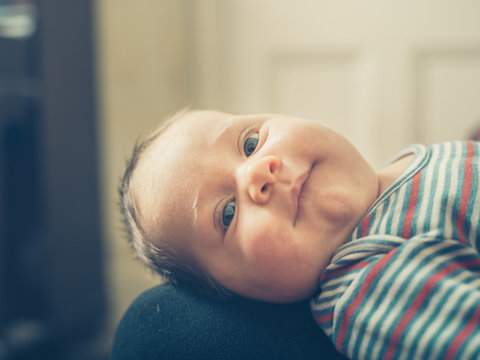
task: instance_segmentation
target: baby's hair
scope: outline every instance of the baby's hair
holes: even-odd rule
[[[158,241],[157,236],[153,236],[146,233],[137,215],[135,200],[131,188],[131,178],[142,155],[149,145],[166,131],[170,125],[191,111],[184,109],[169,118],[156,130],[144,140],[136,143],[131,156],[127,163],[126,168],[118,189],[120,197],[120,208],[128,241],[136,253],[139,259],[151,269],[161,275],[168,283],[177,284],[183,287],[208,296],[212,298],[224,300],[232,294],[205,271],[193,259],[188,259],[167,244],[164,233]]]

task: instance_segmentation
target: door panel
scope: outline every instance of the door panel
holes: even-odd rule
[[[440,51],[433,51],[420,53],[417,59],[418,105],[416,113],[419,125],[418,132],[421,139],[427,142],[444,141],[454,139],[462,139],[469,136],[480,124],[480,49],[472,48],[468,49],[451,49]]]
[[[386,1],[374,0],[358,2],[343,0],[332,1],[304,0],[207,0],[193,4],[193,30],[195,103],[197,107],[218,108],[235,112],[282,112],[317,119],[345,134],[375,166],[379,166],[401,148],[413,142],[433,142],[467,137],[473,126],[480,122],[480,2],[468,0],[450,1]]]

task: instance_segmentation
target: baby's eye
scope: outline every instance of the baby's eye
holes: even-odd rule
[[[235,200],[234,200],[230,202],[226,204],[226,205],[223,209],[221,217],[222,217],[222,223],[225,228],[228,228],[233,219],[235,213],[236,205]]]
[[[256,148],[258,143],[259,137],[258,133],[254,133],[245,140],[244,147],[244,151],[246,156],[248,157],[254,152]]]

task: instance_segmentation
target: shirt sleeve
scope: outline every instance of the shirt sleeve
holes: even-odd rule
[[[356,273],[354,278],[341,296],[335,302],[329,335],[339,351],[352,359],[477,359],[480,353],[480,257],[476,250],[455,240],[420,239],[412,238],[387,253],[377,257]]]

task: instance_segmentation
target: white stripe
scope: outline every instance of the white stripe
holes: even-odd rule
[[[390,279],[395,276],[395,281],[388,290],[385,298],[397,299],[396,307],[400,309],[406,306],[410,299],[415,288],[430,270],[430,268],[423,268],[418,271],[415,264],[421,264],[424,259],[431,254],[449,246],[449,244],[441,242],[434,244],[426,251],[422,251],[416,254],[417,248],[416,239],[411,239],[403,246],[408,246],[402,253],[402,257],[397,259],[388,272],[382,275],[382,283],[378,285],[374,292],[370,297],[372,305],[376,300],[385,284],[386,279]],[[378,307],[368,322],[368,327],[374,327],[379,321],[383,314],[388,314],[382,323],[380,329],[380,333],[385,333],[394,326],[394,322],[398,317],[398,311],[392,311],[391,304],[387,302],[382,302],[381,306]],[[378,341],[372,352],[373,358],[377,357],[383,346],[382,342]],[[405,268],[402,258],[407,258],[414,264]],[[438,258],[434,258],[430,263],[432,268],[442,261]],[[406,289],[400,289],[406,282],[408,285]],[[398,275],[394,273],[401,269]]]
[[[480,220],[480,192],[479,183],[473,183],[474,179],[472,177],[472,187],[474,187],[478,190],[475,198],[474,207],[470,219],[471,223],[471,227],[469,235],[468,240],[472,247],[478,251],[477,241],[477,237],[478,227]],[[477,174],[477,180],[480,181],[480,174],[478,170],[480,166],[480,158],[477,158],[476,169],[473,169],[473,174]],[[475,144],[475,151],[480,151],[477,144]],[[472,164],[474,167],[476,165]],[[478,241],[480,242],[480,238]]]
[[[446,145],[444,147],[444,152],[443,159],[440,163],[439,169],[437,175],[438,180],[436,193],[435,195],[437,199],[441,199],[441,194],[443,194],[445,190],[445,186],[446,170],[447,163],[446,159],[450,158],[451,151],[451,147]],[[435,201],[432,207],[432,215],[430,224],[430,228],[435,230],[436,233],[439,225],[441,209],[441,201]]]
[[[480,199],[479,197],[480,193],[480,189],[477,190],[477,195],[475,199],[475,205],[470,218],[471,223],[471,227],[468,239],[470,245],[478,252],[480,249],[478,248],[477,241],[478,241],[480,245],[480,239],[478,236],[478,227],[480,220]]]
[[[404,215],[402,210],[404,205],[405,201],[409,201],[406,198],[406,186],[402,186],[398,192],[398,199],[396,205],[396,211],[394,211],[393,216],[391,223],[390,234],[398,234],[399,228],[400,226],[403,227],[403,223]]]
[[[353,279],[357,277],[358,273],[357,271],[350,271],[345,274],[344,275],[337,278],[333,279],[327,283],[328,287],[336,285],[342,283],[343,281],[347,281],[351,282]],[[322,290],[321,297],[328,297],[335,293],[336,292],[334,288],[329,290],[325,291]]]
[[[436,336],[435,342],[435,346],[432,347],[432,352],[429,357],[431,359],[437,359],[443,354],[440,354],[441,348],[440,344],[445,344],[453,334],[459,330],[457,325],[462,324],[462,320],[467,314],[468,310],[471,310],[480,293],[477,293],[477,296],[470,296],[459,306],[452,306],[449,312],[444,316],[440,317],[429,326],[429,328],[433,328],[442,329],[441,333],[431,334]],[[463,288],[458,287],[454,292],[456,297],[451,300],[451,303],[456,304],[454,300],[458,300],[465,292]],[[455,320],[441,321],[439,320],[445,320],[452,314],[456,315]],[[480,338],[480,334],[477,329],[475,337]],[[477,352],[479,347],[477,342]],[[441,312],[442,316],[445,313]]]
[[[467,357],[474,359],[479,357],[479,353],[480,335],[479,328],[477,327],[474,332],[474,334],[468,343],[468,344],[465,349],[464,356]]]
[[[356,322],[351,326],[361,326],[362,322],[366,324],[366,329],[375,327],[375,325],[379,323],[381,316],[388,310],[389,304],[382,302],[371,315],[369,319],[366,318],[370,311],[375,305],[375,300],[379,297],[383,290],[388,289],[385,294],[385,298],[395,298],[400,290],[399,288],[403,281],[396,281],[392,284],[386,284],[386,282],[392,280],[398,268],[391,263],[387,271],[381,276],[380,281],[373,290],[370,296],[366,299],[367,301],[362,307],[364,311],[361,310]],[[359,353],[367,357],[367,346],[369,345],[368,341],[362,341],[360,346]],[[391,323],[393,318],[391,313],[382,324],[382,328]],[[414,249],[407,248],[405,253],[401,256],[409,256],[410,251]],[[399,280],[406,274],[400,273],[396,279]],[[377,348],[372,355],[378,356],[379,348]],[[377,345],[382,343],[383,339],[377,339]],[[355,339],[352,339],[351,346],[355,344]],[[353,351],[353,347],[349,350]]]
[[[382,219],[377,233],[381,233],[384,234],[386,231],[386,229],[390,216],[384,216]],[[386,214],[391,214],[392,208],[396,198],[399,195],[396,193],[391,196]]]
[[[436,194],[439,188],[438,186],[432,189],[433,173],[435,169],[434,166],[427,166],[425,170],[422,174],[423,192],[423,196],[421,199],[419,196],[418,200],[420,204],[418,212],[418,219],[416,223],[416,229],[415,234],[423,232],[423,228],[428,214],[428,207],[432,198],[430,195],[433,189],[433,199],[437,199]],[[432,148],[431,159],[434,162],[438,156],[438,152],[436,154]]]
[[[412,224],[413,232],[412,236],[424,231],[423,230],[423,225],[425,222],[426,217],[429,203],[428,199],[430,198],[431,184],[431,173],[429,170],[424,177],[422,173],[422,177],[420,187],[423,183],[423,196],[419,194],[418,198],[417,209],[418,217],[416,222]]]
[[[451,222],[452,216],[452,212],[454,201],[457,195],[460,169],[459,153],[461,150],[460,143],[454,143],[453,146],[455,146],[456,152],[455,159],[451,162],[451,166],[448,172],[451,181],[450,184],[450,188],[445,190],[449,192],[449,195],[446,208],[445,219],[444,225],[445,225],[444,235],[447,239],[453,237],[454,226],[455,224]]]
[[[452,329],[448,330],[448,324],[455,323],[450,321],[445,323],[449,316],[459,311],[456,305],[461,297],[465,292],[466,285],[462,289],[458,287],[459,283],[473,274],[461,271],[456,278],[451,277],[449,282],[443,284],[429,301],[428,306],[424,311],[417,316],[405,339],[405,344],[418,344],[417,353],[419,359],[427,358],[430,354],[425,353],[427,346],[431,340],[435,338],[435,344],[434,348],[441,348],[440,344],[443,344],[451,334]],[[470,252],[468,249],[464,248],[442,257],[444,261],[456,257],[466,252]],[[453,287],[456,287],[448,299],[448,303],[444,303],[440,310],[434,310],[439,305],[443,304],[439,302],[444,300],[444,294]],[[420,333],[420,329],[426,325],[424,332]],[[480,278],[477,284],[473,284],[473,286],[480,284]],[[442,316],[434,316],[436,313]],[[433,322],[429,319],[433,317]]]

